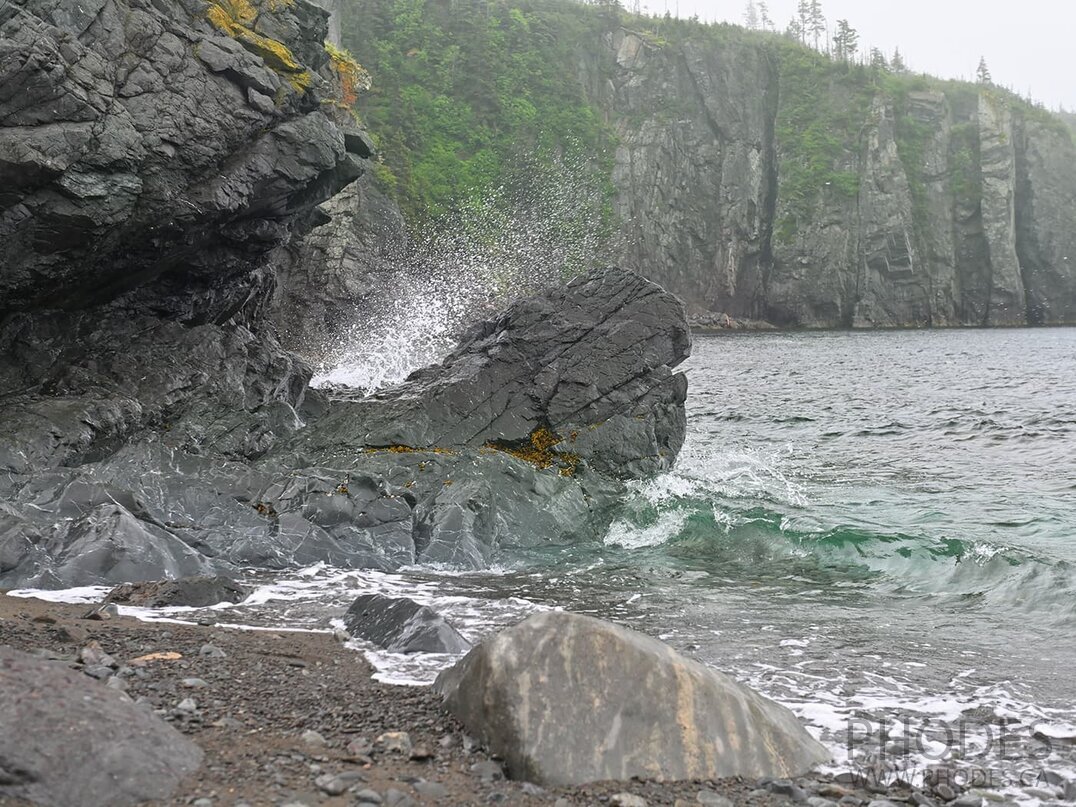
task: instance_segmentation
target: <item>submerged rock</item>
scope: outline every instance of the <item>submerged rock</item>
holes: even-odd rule
[[[43,804],[77,804],[83,807],[102,807],[168,800],[182,779],[200,768],[203,754],[198,746],[150,712],[133,704],[126,696],[64,666],[0,646],[0,752],[0,801],[14,799]]]
[[[392,652],[403,653],[430,653],[457,654],[466,652],[472,645],[456,629],[435,611],[407,598],[392,598],[377,594],[359,596],[350,607],[344,619],[347,628],[351,635],[374,643]]]
[[[661,780],[780,777],[800,775],[829,758],[826,750],[809,735],[788,710],[715,670],[683,657],[663,643],[633,631],[589,617],[560,612],[544,612],[536,615],[480,644],[434,683],[450,711],[480,740],[505,759],[512,777],[554,786],[640,777]]]
[[[174,606],[205,607],[221,603],[239,603],[252,593],[250,589],[225,576],[201,576],[178,579],[133,583],[118,586],[109,593],[106,601],[137,606],[154,608]]]

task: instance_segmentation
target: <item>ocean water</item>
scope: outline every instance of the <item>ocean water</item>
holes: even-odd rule
[[[507,559],[501,568],[474,573],[423,567],[385,574],[315,567],[284,576],[254,575],[258,590],[245,604],[217,608],[224,623],[329,629],[356,594],[374,591],[406,595],[436,606],[474,640],[542,608],[563,608],[612,619],[655,636],[787,704],[834,753],[835,768],[917,779],[931,763],[954,759],[972,782],[1033,802],[1045,770],[1076,778],[1076,329],[846,333],[764,333],[697,338],[689,363],[688,439],[674,472],[634,486],[630,499],[602,545],[559,548]],[[454,658],[394,656],[357,643],[388,681],[427,683]],[[180,608],[146,618],[188,618]]]

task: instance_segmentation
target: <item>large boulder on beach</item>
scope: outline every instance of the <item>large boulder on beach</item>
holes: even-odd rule
[[[343,618],[348,631],[352,636],[366,640],[393,652],[406,654],[419,653],[462,654],[471,648],[471,643],[461,635],[457,629],[435,611],[408,598],[393,598],[378,594],[370,594],[357,597]]]
[[[800,775],[828,759],[827,751],[807,733],[790,711],[719,672],[684,657],[665,644],[644,635],[588,616],[544,611],[478,645],[454,667],[441,674],[435,684],[449,710],[493,752],[505,758],[511,777],[549,785],[568,785],[603,780],[625,780],[635,777],[662,780],[781,777]]]
[[[371,396],[340,395],[329,413],[300,440],[307,451],[333,454],[341,446],[403,446],[415,449],[494,446],[541,458],[546,451],[585,460],[592,469],[619,478],[646,477],[672,467],[685,435],[686,376],[672,371],[690,355],[690,334],[681,301],[655,284],[625,269],[609,268],[588,273],[559,288],[516,302],[501,316],[474,326],[453,352],[440,363],[416,372],[403,384]]]
[[[82,807],[113,807],[169,799],[182,779],[199,769],[204,754],[199,747],[145,708],[136,705],[126,696],[62,665],[4,647],[0,647],[0,778],[0,801],[19,800],[48,805],[78,805]]]

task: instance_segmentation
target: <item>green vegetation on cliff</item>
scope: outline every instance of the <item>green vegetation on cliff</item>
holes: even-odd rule
[[[596,3],[550,0],[347,0],[342,13],[343,41],[372,76],[372,88],[358,99],[358,112],[380,143],[377,177],[414,225],[444,217],[449,231],[463,231],[471,242],[495,244],[509,231],[532,233],[535,220],[547,224],[537,244],[591,240],[586,248],[552,260],[548,248],[532,250],[536,260],[568,273],[594,260],[600,241],[606,258],[631,264],[707,311],[784,324],[940,324],[982,321],[975,311],[998,310],[986,265],[996,255],[1015,311],[1024,292],[1012,245],[1033,227],[1018,210],[1019,237],[1010,218],[997,212],[1032,199],[1031,178],[1062,174],[1072,141],[1066,122],[984,78],[978,83],[948,81],[910,72],[899,54],[860,53],[854,29],[843,19],[837,51],[822,52],[817,23],[806,17],[790,33],[779,33],[759,15],[757,29],[630,14],[612,0]],[[1011,144],[991,156],[1013,187],[984,189],[981,139]],[[529,193],[532,199],[560,194],[556,216],[541,210],[523,221],[506,211]],[[983,103],[1005,108],[995,121],[983,118]],[[1028,137],[1047,144],[1029,157]],[[1037,243],[1025,249],[1040,265]]]
[[[576,68],[581,48],[607,30],[611,22],[596,10],[569,3],[489,3],[476,8],[425,0],[357,0],[343,12],[343,41],[373,74],[373,87],[360,103],[361,116],[379,140],[384,162],[378,174],[412,220],[435,216],[481,198],[490,191],[516,180],[519,169],[532,161],[562,160],[571,165],[584,165],[599,185],[608,173],[609,130],[586,100]]]

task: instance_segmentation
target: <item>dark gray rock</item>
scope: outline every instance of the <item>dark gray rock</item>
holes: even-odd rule
[[[644,278],[625,270],[609,269],[590,272],[561,288],[513,304],[501,317],[475,325],[443,363],[415,372],[404,384],[368,397],[342,397],[301,439],[305,451],[332,457],[340,446],[401,446],[417,449],[496,446],[549,456],[550,463],[580,457],[597,471],[624,479],[648,476],[671,467],[684,441],[686,377],[671,371],[690,354],[690,336],[681,302]]]
[[[396,274],[406,236],[403,218],[397,206],[378,189],[372,174],[366,174],[324,204],[321,209],[330,220],[316,227],[299,242],[283,246],[274,260],[280,280],[271,299],[273,319],[278,325],[284,344],[315,364],[340,355],[354,344],[348,333],[356,319],[368,313],[369,302]]]
[[[107,601],[143,607],[155,608],[173,606],[205,607],[221,603],[239,603],[248,596],[251,590],[230,578],[222,576],[184,577],[177,580],[167,580],[126,584],[117,587],[108,594]]]
[[[199,747],[145,709],[137,707],[126,696],[64,667],[0,646],[0,722],[5,728],[0,734],[0,800],[22,799],[42,804],[76,804],[88,807],[135,804],[150,800],[168,800],[182,779],[200,768],[203,754]]]
[[[295,219],[360,174],[358,162],[347,153],[344,136],[346,116],[334,120],[333,105],[318,103],[332,92],[329,59],[323,47],[327,14],[309,3],[258,3],[258,29],[280,39],[268,48],[238,30],[254,21],[236,20],[232,32],[221,31],[203,3],[181,2],[159,7],[144,0],[94,1],[74,12],[48,0],[31,0],[0,10],[0,39],[4,44],[0,85],[19,89],[0,98],[0,238],[5,246],[0,283],[0,314],[58,306],[68,310],[113,300],[120,292],[162,277],[165,287],[181,276],[184,284],[216,284],[216,292],[241,304],[244,283],[228,288],[219,281],[264,267],[264,256],[287,236]],[[272,48],[289,53],[295,66],[284,65]],[[260,95],[273,98],[272,108],[250,100]]]
[[[348,631],[354,636],[376,644],[392,652],[403,653],[438,653],[459,654],[471,649],[471,644],[454,627],[435,611],[406,598],[392,598],[377,594],[359,596],[349,608],[344,618]]]
[[[447,708],[493,752],[503,757],[513,778],[557,785],[636,777],[674,780],[799,775],[828,759],[825,749],[812,739],[789,711],[718,672],[681,656],[661,642],[600,620],[562,612],[540,613],[482,643],[436,680],[435,687],[444,697]]]

